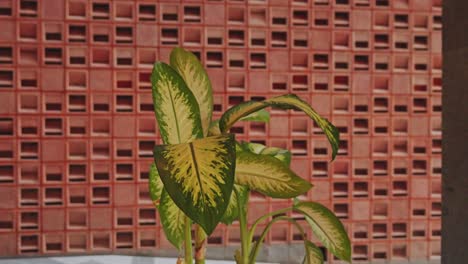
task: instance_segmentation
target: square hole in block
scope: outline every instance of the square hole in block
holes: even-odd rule
[[[110,202],[110,192],[109,187],[101,186],[97,187],[93,187],[92,192],[92,203],[95,204],[109,204]]]
[[[45,189],[44,200],[44,204],[45,206],[49,206],[62,205],[63,203],[63,192],[62,188],[61,188],[50,187]]]
[[[12,136],[14,133],[14,122],[12,118],[0,118],[0,136]]]
[[[110,180],[110,170],[109,165],[105,164],[93,164],[92,169],[93,180],[96,181],[106,181]]]
[[[28,141],[24,141],[20,143],[20,158],[23,159],[38,159],[39,151],[39,143],[37,142]]]
[[[132,112],[133,110],[133,95],[116,95],[116,111],[119,112]]]
[[[92,120],[92,131],[94,135],[109,135],[110,133],[110,119],[104,118],[96,118]]]
[[[87,177],[87,169],[86,164],[69,164],[68,167],[68,181],[71,182],[82,182],[86,181]]]
[[[86,234],[76,233],[68,233],[68,247],[69,251],[76,252],[83,252],[87,250],[87,238]]]
[[[44,167],[45,178],[45,182],[47,183],[60,182],[63,180],[64,170],[62,166],[61,165],[57,165],[49,164],[51,165],[46,164]]]
[[[115,244],[116,242],[116,248],[121,249],[132,248],[133,246],[133,232],[123,231],[121,231],[116,233],[116,239]]]
[[[143,226],[150,225],[155,225],[156,223],[156,210],[153,208],[140,208],[139,211],[139,225]]]
[[[23,230],[33,230],[38,229],[39,223],[39,221],[38,212],[32,211],[24,211],[20,213],[20,229]]]
[[[101,233],[95,232],[97,233],[92,233],[92,246],[94,250],[110,250],[111,246],[111,238],[109,233]]]
[[[117,181],[126,181],[133,180],[133,165],[131,164],[116,164],[116,174],[115,176]]]
[[[37,253],[39,250],[39,236],[34,234],[27,234],[29,235],[23,234],[25,235],[21,235],[20,240],[20,249],[21,253]]]
[[[184,22],[201,22],[201,10],[200,6],[184,6]]]
[[[39,205],[39,192],[37,188],[22,188],[20,192],[20,205],[23,206],[35,206]]]
[[[161,43],[164,45],[177,45],[179,42],[179,30],[176,28],[162,28],[161,31]]]
[[[87,227],[88,223],[88,211],[81,209],[77,209],[73,210],[68,211],[68,228],[73,229],[82,229]]]
[[[13,71],[7,70],[0,70],[0,89],[3,88],[13,88],[13,83],[14,79],[13,78],[14,76]]]
[[[32,41],[36,41],[37,39],[37,24],[33,23],[20,23],[19,26],[19,36],[20,40]]]
[[[108,3],[102,3],[98,2],[92,4],[92,18],[95,20],[105,20],[110,18],[110,4]]]
[[[83,206],[87,204],[88,190],[84,188],[77,186],[75,187],[68,187],[68,204],[71,206]]]

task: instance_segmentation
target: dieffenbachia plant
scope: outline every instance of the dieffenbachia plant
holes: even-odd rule
[[[266,235],[275,222],[284,221],[292,223],[303,236],[305,253],[304,263],[323,263],[323,256],[321,250],[309,240],[303,228],[289,212],[304,218],[319,241],[337,257],[350,262],[350,242],[342,224],[330,210],[318,203],[295,200],[293,206],[275,211],[260,217],[250,228],[247,224],[247,204],[250,191],[255,191],[270,197],[287,199],[294,198],[307,192],[312,186],[309,182],[303,179],[290,169],[291,153],[286,150],[254,143],[236,141],[234,134],[229,133],[231,127],[238,121],[269,122],[269,112],[264,109],[270,107],[300,110],[310,117],[324,132],[332,147],[332,160],[336,156],[339,144],[339,135],[337,129],[326,119],[319,116],[309,104],[297,96],[292,94],[274,97],[263,101],[249,101],[241,103],[227,110],[219,120],[212,120],[213,100],[211,83],[205,70],[195,55],[181,48],[174,48],[170,55],[170,65],[163,62],[155,62],[151,78],[154,110],[163,144],[154,147],[154,162],[150,169],[150,195],[158,210],[164,233],[168,239],[184,256],[179,258],[179,262],[192,263],[194,255],[196,264],[205,262],[206,239],[213,231],[219,223],[231,224],[235,221],[239,222],[241,237],[241,250],[237,251],[234,257],[238,264],[253,264]],[[255,230],[266,221],[265,227],[258,239],[254,239]],[[192,251],[192,227],[195,227],[195,252]]]

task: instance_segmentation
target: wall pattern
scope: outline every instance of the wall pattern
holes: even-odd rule
[[[112,252],[150,252],[157,254],[171,245],[162,237],[157,215],[148,195],[147,180],[153,145],[160,142],[153,112],[149,78],[153,61],[167,61],[172,46],[182,46],[195,52],[207,68],[215,91],[215,116],[238,102],[296,92],[340,128],[342,140],[338,158],[330,164],[330,151],[326,139],[312,123],[300,113],[272,110],[271,124],[245,123],[232,128],[240,138],[293,149],[293,169],[316,186],[304,197],[327,204],[345,223],[353,243],[353,261],[438,259],[440,255],[441,177],[441,0],[194,0],[178,1],[38,0],[0,0],[0,256]],[[212,247],[239,244],[238,226],[227,227],[220,225],[208,242]],[[300,236],[289,224],[277,225],[267,239],[269,244],[299,243]],[[259,214],[283,207],[284,203],[255,194],[250,204],[251,221]]]

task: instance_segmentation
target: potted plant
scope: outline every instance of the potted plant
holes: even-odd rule
[[[274,97],[263,101],[249,101],[241,103],[227,110],[219,120],[212,120],[213,101],[211,84],[207,74],[200,62],[194,54],[181,48],[174,48],[170,55],[170,65],[163,62],[155,62],[151,78],[154,110],[163,144],[154,147],[154,162],[150,169],[150,191],[151,197],[158,210],[164,233],[167,238],[180,252],[184,251],[184,258],[179,258],[178,263],[205,263],[206,239],[220,222],[228,224],[238,220],[240,227],[241,249],[237,250],[234,258],[237,264],[253,264],[266,235],[274,223],[281,221],[291,222],[303,236],[305,252],[304,263],[323,263],[322,251],[308,239],[302,227],[294,218],[287,215],[288,211],[302,215],[320,242],[337,257],[350,262],[350,241],[342,224],[332,212],[321,204],[305,201],[299,201],[296,197],[307,192],[313,185],[299,176],[289,168],[291,153],[287,150],[246,142],[236,142],[234,134],[229,133],[231,127],[238,121],[269,122],[269,114],[264,108],[271,107],[300,110],[313,119],[323,131],[332,146],[332,160],[337,155],[339,141],[339,132],[328,120],[321,117],[304,100],[293,94]],[[295,199],[293,206],[272,212],[260,217],[249,227],[247,223],[247,203],[250,190],[275,198]],[[254,234],[260,223],[269,221],[258,239],[254,239]],[[194,247],[192,243],[192,228],[195,228]]]

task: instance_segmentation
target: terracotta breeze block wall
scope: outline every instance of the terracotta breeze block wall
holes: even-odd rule
[[[330,164],[330,149],[324,136],[310,120],[300,113],[273,110],[271,124],[246,123],[233,127],[239,138],[291,149],[294,155],[292,166],[303,177],[313,182],[315,188],[303,197],[324,203],[344,221],[353,243],[353,260],[379,260],[436,259],[440,257],[441,175],[441,0],[247,0],[135,1],[75,0],[0,0],[0,256],[113,252],[161,252],[171,246],[164,238],[147,190],[148,168],[152,160],[152,146],[160,141],[153,113],[149,78],[153,61],[167,61],[171,47],[182,46],[195,52],[207,68],[214,87],[215,117],[234,104],[251,99],[259,99],[293,92],[304,98],[339,128],[342,140],[338,158]],[[250,205],[250,222],[259,215],[291,204],[253,194]],[[209,241],[212,246],[239,245],[238,226],[226,227],[221,224]],[[299,243],[299,234],[289,224],[277,225],[267,239],[269,244]]]

